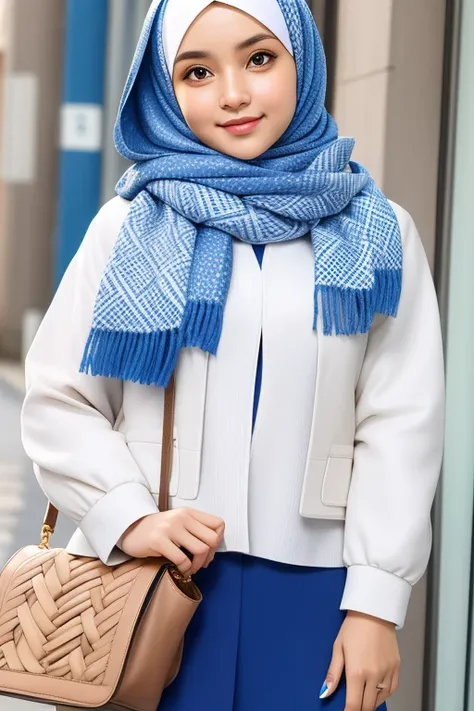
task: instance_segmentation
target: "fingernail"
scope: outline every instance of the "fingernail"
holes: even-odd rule
[[[321,688],[319,698],[322,699],[326,698],[328,695],[330,691],[330,687],[328,686],[326,682],[324,682],[322,687]]]

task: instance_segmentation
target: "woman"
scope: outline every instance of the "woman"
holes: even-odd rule
[[[23,439],[40,483],[50,500],[79,526],[67,550],[115,564],[131,556],[167,555],[185,574],[194,574],[205,598],[189,629],[180,676],[166,691],[159,710],[252,711],[263,708],[374,711],[398,688],[399,658],[395,629],[403,625],[411,588],[424,572],[430,551],[430,511],[440,467],[443,423],[443,366],[436,297],[423,249],[410,215],[382,195],[365,169],[350,159],[354,141],[338,138],[336,125],[324,108],[326,59],[306,0],[155,0],[146,21],[119,110],[115,139],[119,152],[134,162],[117,186],[118,195],[97,214],[46,315],[27,360],[28,391],[23,412]],[[156,502],[163,410],[163,389],[176,366],[177,385],[171,511],[159,513]]]

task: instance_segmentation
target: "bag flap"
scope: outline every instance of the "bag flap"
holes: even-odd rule
[[[106,704],[112,697],[119,682],[134,631],[149,590],[156,578],[166,567],[163,559],[135,559],[113,567],[106,566],[98,559],[74,556],[61,549],[44,550],[36,546],[27,546],[14,555],[0,574],[0,693],[4,693],[91,708]]]

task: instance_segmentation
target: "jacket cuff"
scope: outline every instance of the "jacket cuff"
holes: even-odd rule
[[[376,567],[360,565],[353,565],[348,568],[345,588],[340,608],[342,610],[351,610],[363,613],[394,623],[398,629],[403,628],[412,588],[411,584],[399,576]]]
[[[113,553],[117,543],[128,527],[145,516],[158,513],[158,507],[151,493],[144,485],[137,483],[129,483],[118,486],[103,496],[81,520],[79,527],[89,543],[105,565],[112,565]]]

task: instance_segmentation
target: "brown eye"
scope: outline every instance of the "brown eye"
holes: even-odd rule
[[[192,77],[192,75],[195,75],[195,78],[193,80],[198,82],[203,80],[207,78],[206,74],[209,73],[208,70],[203,67],[195,67],[188,71],[184,77],[184,79],[187,79]]]
[[[264,66],[276,57],[268,52],[260,51],[251,57],[250,62],[254,62],[254,66],[260,67]],[[265,61],[266,58],[270,61]]]

